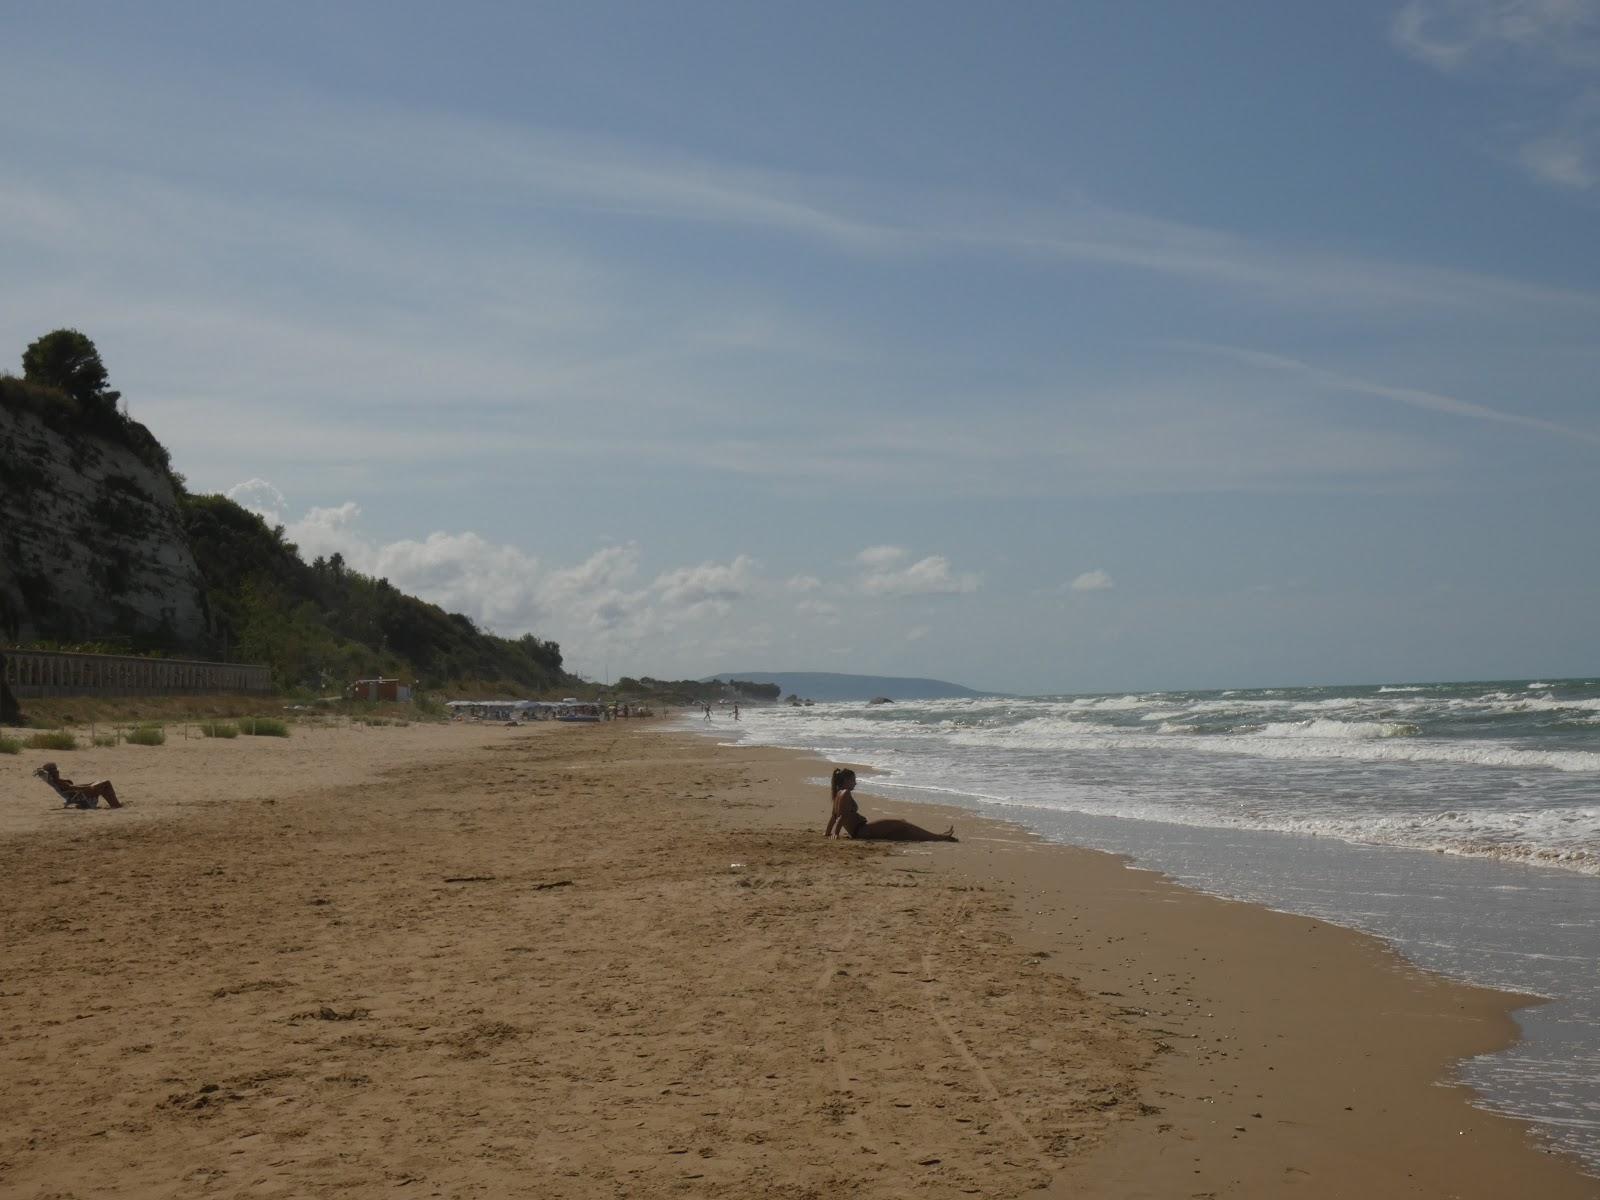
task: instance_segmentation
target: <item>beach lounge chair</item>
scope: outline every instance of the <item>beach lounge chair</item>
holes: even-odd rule
[[[56,763],[47,763],[34,771],[34,775],[44,780],[63,800],[63,807],[84,810],[97,809],[101,799],[105,799],[109,808],[115,809],[123,807],[110,780],[104,780],[89,784],[79,784],[60,776]]]

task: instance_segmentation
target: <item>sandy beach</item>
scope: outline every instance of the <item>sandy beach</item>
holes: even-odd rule
[[[290,739],[201,740],[0,758],[0,1196],[46,1198],[214,1196],[1020,1196],[1600,1196],[1600,1183],[1537,1147],[1520,1124],[1471,1108],[1465,1088],[1441,1085],[1455,1060],[1509,1041],[1516,998],[1452,984],[1409,968],[1378,942],[1322,923],[1200,896],[1101,854],[1044,844],[1007,825],[860,796],[866,811],[961,827],[962,843],[902,847],[823,840],[822,765],[789,752],[723,746],[646,721],[603,726],[296,728]],[[29,771],[53,756],[74,779],[113,777],[128,810],[63,813]]]

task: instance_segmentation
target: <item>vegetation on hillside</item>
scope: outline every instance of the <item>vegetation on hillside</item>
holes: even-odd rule
[[[99,651],[159,651],[268,664],[279,687],[340,691],[354,678],[381,673],[437,689],[467,681],[516,695],[571,690],[577,682],[563,670],[559,645],[530,635],[511,640],[480,630],[470,618],[403,593],[387,581],[349,569],[339,555],[306,564],[282,527],[269,527],[263,519],[222,495],[190,495],[170,466],[170,455],[144,426],[126,417],[93,342],[77,330],[57,330],[31,343],[23,357],[24,377],[0,376],[0,404],[29,410],[64,437],[96,436],[122,445],[172,480],[185,537],[202,574],[212,633],[204,645],[181,645],[124,636],[115,619],[116,579],[106,579],[107,613],[103,629],[81,631]],[[28,463],[1,462],[9,486],[49,486],[44,471]],[[126,509],[111,479],[104,509],[109,529]]]
[[[486,681],[519,692],[553,691],[568,685],[558,644],[529,635],[513,640],[481,631],[470,618],[403,593],[387,581],[349,569],[338,554],[306,564],[281,526],[269,527],[263,519],[222,495],[181,497],[186,535],[203,574],[220,648],[231,658],[269,664],[280,687],[337,688],[357,677],[381,673],[413,679],[424,688],[440,688],[455,680]]]
[[[709,682],[691,679],[663,680],[647,676],[638,678],[623,676],[612,687],[612,693],[619,698],[638,697],[659,703],[691,706],[722,700],[745,702],[776,702],[782,690],[775,684],[737,680]]]
[[[130,449],[141,462],[181,483],[181,478],[172,475],[169,453],[145,426],[129,417],[120,403],[121,393],[108,388],[108,372],[93,342],[79,331],[61,328],[30,343],[23,355],[23,377],[0,373],[0,405],[33,412],[51,428],[66,435],[93,435]],[[7,464],[9,477],[24,484],[31,464]]]

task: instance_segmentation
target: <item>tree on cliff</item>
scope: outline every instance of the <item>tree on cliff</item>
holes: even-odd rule
[[[78,401],[85,413],[114,412],[121,393],[108,389],[108,372],[92,340],[75,329],[58,329],[39,338],[29,345],[23,355],[24,379],[29,382],[58,389]]]

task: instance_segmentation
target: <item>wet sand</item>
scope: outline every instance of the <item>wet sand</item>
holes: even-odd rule
[[[1376,942],[1313,922],[1198,897],[1102,855],[1041,845],[1010,827],[957,815],[964,843],[897,847],[821,839],[827,804],[819,764],[779,751],[723,747],[646,722],[604,726],[297,728],[291,737],[0,757],[0,1195],[24,1197],[311,1196],[1014,1196],[1043,1187],[1063,1196],[1594,1196],[1600,1185],[1533,1148],[1521,1126],[1468,1108],[1463,1091],[1433,1084],[1450,1059],[1510,1037],[1507,997],[1448,985],[1403,967]],[[61,813],[29,770],[51,756],[74,778],[113,777],[126,812]],[[944,815],[875,799],[861,790],[864,810],[947,824]]]

